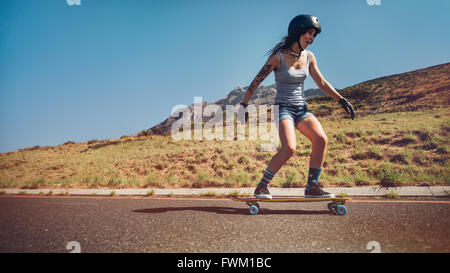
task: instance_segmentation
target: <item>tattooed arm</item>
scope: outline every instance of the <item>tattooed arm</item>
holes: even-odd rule
[[[277,69],[281,66],[280,65],[281,60],[279,54],[274,54],[274,55],[270,57],[267,61],[253,80],[249,87],[248,88],[245,97],[243,101],[243,104],[248,104],[249,101],[260,84],[272,71]]]

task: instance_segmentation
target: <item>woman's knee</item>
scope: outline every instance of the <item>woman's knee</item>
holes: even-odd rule
[[[292,145],[285,145],[287,146],[283,146],[281,150],[282,150],[282,151],[286,156],[290,157],[295,153],[296,147]]]
[[[328,137],[325,135],[317,135],[317,136],[313,138],[312,143],[313,141],[313,145],[318,145],[323,147],[327,146],[328,141]]]

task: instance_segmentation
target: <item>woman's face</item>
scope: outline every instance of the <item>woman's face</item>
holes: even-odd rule
[[[316,30],[312,28],[311,28],[304,34],[300,37],[300,43],[303,49],[306,49],[309,45],[313,43],[316,34]]]

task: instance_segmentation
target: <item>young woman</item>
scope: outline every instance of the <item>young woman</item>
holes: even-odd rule
[[[272,198],[268,186],[275,175],[296,150],[296,138],[295,129],[297,129],[312,142],[312,151],[310,156],[308,182],[305,191],[305,197],[334,197],[334,195],[324,191],[319,187],[318,183],[325,157],[328,139],[319,121],[308,109],[303,92],[305,79],[310,74],[319,88],[324,92],[338,101],[348,114],[354,119],[354,110],[350,103],[337,92],[330,83],[326,81],[320,72],[314,54],[310,51],[305,50],[314,40],[321,31],[321,26],[317,17],[309,15],[299,15],[292,19],[288,28],[288,35],[270,51],[270,57],[256,76],[247,91],[242,104],[245,108],[259,84],[274,70],[277,93],[274,104],[279,106],[279,135],[282,146],[278,153],[271,160],[260,182],[254,192],[254,196],[258,198]]]

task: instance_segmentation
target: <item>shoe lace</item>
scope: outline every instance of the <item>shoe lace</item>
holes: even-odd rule
[[[321,195],[328,194],[328,193],[322,190],[322,187],[321,189],[318,185],[310,189],[312,193],[318,194]]]

